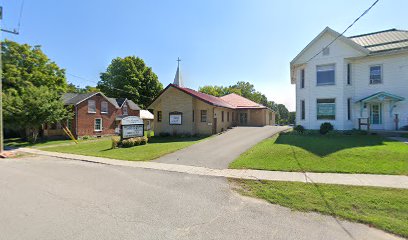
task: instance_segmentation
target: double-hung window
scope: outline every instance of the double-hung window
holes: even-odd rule
[[[202,110],[200,111],[201,115],[201,122],[206,122],[207,120],[207,110]]]
[[[88,100],[88,113],[96,113],[96,105],[95,100]]]
[[[100,118],[96,118],[94,122],[94,130],[97,131],[102,131],[102,119]]]
[[[380,65],[376,65],[374,66],[370,66],[370,84],[378,84],[382,83],[382,66]]]
[[[317,99],[317,119],[320,120],[335,120],[335,114],[336,110],[335,105],[335,99]]]
[[[102,101],[101,104],[101,113],[108,113],[108,103],[106,101]]]
[[[222,122],[224,122],[224,111],[222,111],[221,113],[222,117],[221,115],[222,119]]]
[[[300,110],[301,114],[301,120],[305,120],[305,100],[301,100],[301,112]]]
[[[331,65],[321,65],[316,67],[317,73],[317,86],[332,85],[336,84],[335,83],[335,65],[333,64],[329,64]]]
[[[300,77],[301,81],[300,88],[303,88],[301,89],[305,88],[305,69],[301,69],[300,74],[301,76]]]

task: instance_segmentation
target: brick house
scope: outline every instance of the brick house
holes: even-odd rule
[[[120,121],[125,116],[140,116],[140,107],[132,101],[124,98],[109,98],[100,92],[96,93],[86,93],[82,94],[74,93],[67,93],[62,96],[62,100],[67,107],[71,109],[75,117],[66,123],[67,126],[76,138],[79,138],[85,136],[94,136],[113,135],[118,132]],[[44,126],[43,135],[48,137],[65,135],[65,134],[60,123],[48,126]]]
[[[173,84],[169,84],[150,105],[148,108],[153,109],[154,115],[154,128],[155,134],[165,133],[172,134],[186,134],[191,135],[195,134],[204,135],[209,135],[221,132],[233,126],[262,126],[275,124],[275,113],[270,109],[266,107],[236,94],[231,94],[221,97],[217,97],[199,92],[189,88],[183,87],[180,70],[178,66],[175,79]]]

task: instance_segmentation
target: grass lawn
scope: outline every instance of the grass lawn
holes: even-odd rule
[[[311,135],[282,134],[265,140],[252,148],[230,164],[230,168],[242,169],[241,168],[269,170],[296,171],[323,172],[360,173],[408,175],[408,146],[407,144],[386,139],[380,136],[372,135],[328,135],[323,136],[318,134]]]
[[[20,138],[10,138],[4,140],[4,146],[7,147],[11,147],[15,148],[22,147],[35,147],[33,148],[39,147],[43,147],[53,145],[63,144],[67,144],[71,143],[74,144],[74,141],[70,140],[62,139],[64,140],[53,140],[39,141],[34,144],[28,142],[23,140]]]
[[[4,140],[4,146],[9,147],[17,148],[20,147],[28,147],[37,148],[48,147],[50,146],[64,144],[64,145],[71,144],[75,144],[74,140],[68,139],[58,139],[42,140],[40,139],[35,143],[34,144],[20,138],[9,138]],[[91,138],[87,139],[81,139],[77,140],[80,142],[87,141],[98,141],[101,139],[97,138]],[[150,131],[150,136],[154,137],[154,131]],[[146,136],[148,135],[148,131],[144,131],[144,135]],[[111,137],[103,137],[103,139],[111,139]]]
[[[289,182],[257,181],[251,180],[242,180],[230,179],[231,185],[240,193],[244,195],[264,199],[271,203],[278,204],[293,209],[301,211],[316,211],[328,215],[337,216],[341,218],[357,222],[366,223],[380,229],[406,237],[408,237],[408,190],[384,188],[347,186],[338,185],[316,184],[312,184]]]
[[[43,150],[50,151],[76,154],[109,158],[134,161],[140,161],[151,160],[172,152],[182,149],[200,141],[204,137],[190,137],[186,138],[174,137],[152,137],[147,145],[142,145],[129,148],[123,148],[111,149],[111,139],[104,139],[97,141],[83,141],[76,145],[64,145],[44,148]]]

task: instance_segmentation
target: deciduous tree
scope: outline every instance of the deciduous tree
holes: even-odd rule
[[[146,66],[145,62],[141,58],[133,56],[129,56],[121,59],[120,57],[113,59],[107,70],[100,75],[101,80],[99,81],[97,86],[102,92],[111,97],[125,97],[133,101],[138,104],[143,108],[147,107],[159,93],[163,89],[163,85],[159,81],[157,75],[153,72],[151,67]]]

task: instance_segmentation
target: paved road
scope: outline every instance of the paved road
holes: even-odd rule
[[[207,140],[173,153],[164,156],[155,160],[155,161],[159,162],[184,165],[198,166],[216,169],[223,169],[228,168],[229,163],[236,159],[241,154],[259,142],[281,131],[288,129],[288,127],[268,126],[263,127],[236,127],[222,134],[213,137]]]
[[[91,163],[40,156],[21,159],[12,159],[0,160],[0,239],[14,240],[85,239],[133,239],[301,239],[371,239],[398,239],[393,236],[365,225],[336,220],[331,217],[310,213],[294,212],[285,208],[269,204],[263,201],[242,197],[230,190],[225,178],[208,177]]]

